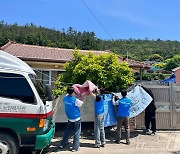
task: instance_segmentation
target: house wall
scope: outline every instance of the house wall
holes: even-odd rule
[[[28,61],[25,61],[30,67],[35,68],[50,69],[63,69],[64,63],[57,63],[43,62]]]
[[[90,97],[92,96],[87,96],[85,102],[84,100],[84,105],[83,103],[82,107],[80,107],[82,117],[81,115],[81,121],[84,122],[94,122],[94,98]],[[58,123],[63,123],[68,121],[67,117],[65,113],[63,102],[64,95],[60,96],[60,97],[57,107],[57,111],[55,117],[55,122]]]
[[[52,85],[52,88],[54,88],[54,82],[55,82],[57,78],[60,73],[64,72],[64,71],[63,67],[64,63],[57,63],[43,62],[27,61],[25,61],[29,66],[33,68],[33,70],[35,70],[38,76],[39,80],[43,81],[42,84],[45,86],[46,83],[47,85],[47,83]],[[46,77],[46,81],[44,81],[42,80],[45,80]],[[48,76],[50,77],[47,77]]]
[[[175,71],[176,79],[176,83],[180,84],[180,68]]]

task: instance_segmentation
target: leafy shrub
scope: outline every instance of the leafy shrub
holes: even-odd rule
[[[57,96],[63,93],[64,93],[65,90],[68,84],[74,84],[78,83],[79,84],[83,84],[86,80],[90,80],[96,85],[101,88],[102,87],[109,91],[115,91],[118,89],[125,89],[134,82],[133,73],[131,68],[129,68],[128,63],[124,62],[120,64],[117,55],[112,53],[96,55],[92,53],[85,54],[81,54],[76,50],[73,54],[73,59],[69,62],[68,62],[64,65],[65,73],[60,75],[55,83],[56,87],[53,91],[54,95]]]

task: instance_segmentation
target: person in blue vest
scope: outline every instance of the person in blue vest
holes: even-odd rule
[[[98,89],[98,87],[96,90],[98,94],[96,96],[94,93],[90,93],[91,96],[95,99],[94,104],[95,117],[94,124],[94,129],[95,141],[95,145],[94,147],[96,148],[105,147],[106,142],[105,139],[104,122],[104,97],[105,91],[102,87],[102,89]]]
[[[130,143],[130,139],[129,141],[130,135],[129,122],[130,108],[131,104],[131,100],[127,97],[126,98],[127,92],[128,91],[121,91],[122,98],[120,99],[115,98],[115,101],[113,98],[113,105],[118,105],[118,112],[117,123],[116,140],[115,142],[118,144],[120,144],[121,134],[121,129],[123,125],[126,133],[126,142],[129,146]]]
[[[71,151],[74,152],[79,150],[80,144],[81,125],[81,116],[79,108],[80,107],[82,106],[83,102],[75,97],[73,94],[74,93],[74,89],[72,87],[68,87],[67,90],[67,94],[64,98],[63,101],[65,109],[65,112],[68,119],[68,122],[67,127],[65,131],[63,136],[63,140],[62,140],[59,148],[62,149],[66,146],[68,141],[69,135],[70,135],[72,131],[74,136],[73,142],[73,145]]]

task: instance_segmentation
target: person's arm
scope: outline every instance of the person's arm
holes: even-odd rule
[[[97,87],[95,90],[98,94],[98,95],[97,95],[92,92],[90,94],[95,100],[98,96],[99,94],[100,95],[100,91]]]
[[[151,90],[141,85],[141,86],[152,98],[154,101],[154,96]]]
[[[113,105],[118,105],[119,103],[119,97],[117,96],[113,96],[112,103],[113,101]]]
[[[75,104],[77,107],[81,107],[83,103],[84,102],[78,99],[76,99]]]
[[[95,100],[96,96],[92,91],[90,94]]]

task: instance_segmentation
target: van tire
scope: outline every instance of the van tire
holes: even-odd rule
[[[19,148],[18,143],[15,138],[11,135],[7,133],[3,132],[0,132],[0,144],[7,146],[9,151],[8,154],[18,154],[19,152]],[[0,153],[2,152],[1,150]]]

